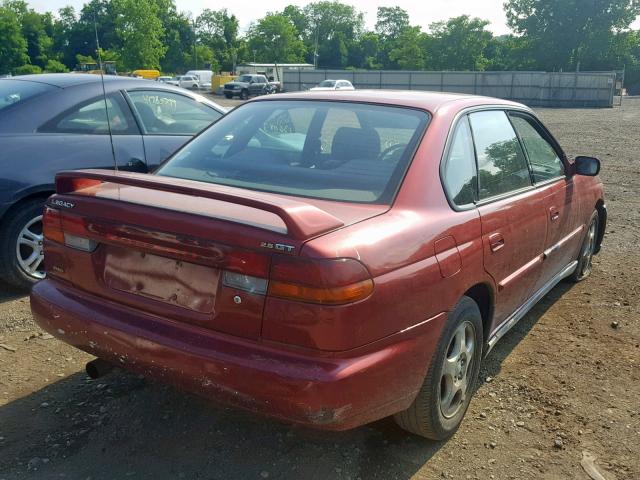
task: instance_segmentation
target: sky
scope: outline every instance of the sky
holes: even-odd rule
[[[341,0],[345,3],[353,5],[356,9],[365,13],[366,28],[371,29],[375,26],[377,7],[382,6],[398,6],[409,12],[412,25],[418,25],[427,30],[428,24],[465,14],[482,18],[490,21],[489,30],[498,35],[509,33],[503,9],[504,0],[395,0],[390,2],[365,0]],[[287,5],[292,4],[303,6],[310,1],[280,0],[237,0],[233,2],[222,2],[218,0],[175,0],[177,7],[180,11],[190,11],[196,16],[205,8],[217,10],[225,7],[239,18],[241,30],[245,32],[251,22],[263,17],[267,12],[282,11]],[[86,1],[80,0],[27,0],[32,7],[38,11],[56,11],[63,6],[70,5],[79,10]],[[631,27],[640,29],[640,16]]]

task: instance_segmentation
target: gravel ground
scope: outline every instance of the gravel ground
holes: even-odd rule
[[[459,432],[448,442],[434,443],[403,433],[389,418],[345,433],[326,433],[294,427],[210,403],[169,387],[125,373],[114,373],[95,381],[88,380],[82,369],[89,356],[45,335],[32,321],[27,298],[0,285],[0,479],[226,479],[233,478],[378,479],[439,478],[464,479],[589,479],[580,463],[584,454],[596,456],[594,465],[606,479],[640,479],[640,307],[639,303],[640,237],[640,99],[626,100],[622,108],[598,110],[539,109],[539,114],[571,155],[588,154],[601,158],[610,217],[603,253],[596,258],[594,275],[580,285],[560,284],[546,297],[497,345],[483,365],[480,386]],[[220,104],[238,104],[223,99]]]

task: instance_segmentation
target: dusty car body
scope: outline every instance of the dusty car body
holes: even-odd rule
[[[156,175],[86,171],[62,173],[57,178],[57,192],[47,203],[45,231],[48,277],[33,288],[30,302],[36,322],[53,335],[108,362],[259,413],[318,428],[344,430],[393,414],[401,427],[429,438],[447,438],[457,429],[469,403],[482,355],[562,278],[585,279],[602,240],[606,215],[598,160],[582,157],[571,162],[528,107],[491,98],[437,93],[365,91],[274,95],[257,99],[235,109],[168,160]]]

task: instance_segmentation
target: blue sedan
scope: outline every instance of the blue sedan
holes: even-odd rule
[[[151,171],[181,146],[225,113],[225,109],[197,94],[162,83],[124,77],[104,76],[105,98],[100,76],[88,74],[43,74],[0,79],[0,278],[19,288],[26,288],[44,276],[42,245],[42,208],[44,201],[54,190],[53,181],[57,171],[84,168],[114,169],[114,154],[118,169],[141,172]],[[109,134],[110,130],[113,137],[113,152]]]

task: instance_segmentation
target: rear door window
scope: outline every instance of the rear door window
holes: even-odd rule
[[[108,95],[105,101],[105,97],[98,97],[86,102],[81,103],[71,108],[39,128],[39,132],[56,133],[101,134],[108,134],[110,129],[113,134],[139,134],[126,104],[119,93]],[[107,122],[107,116],[105,109],[109,115],[109,122]]]
[[[532,185],[531,176],[526,159],[518,138],[505,112],[496,110],[471,113],[469,117],[476,149],[480,200],[485,199],[515,191]]]
[[[458,123],[454,131],[450,145],[448,149],[442,173],[445,189],[451,201],[456,205],[460,207],[464,207],[473,204],[476,198],[477,177],[476,170],[473,140],[468,119],[465,115]]]
[[[530,163],[533,176],[536,182],[540,182],[564,176],[564,166],[558,154],[552,145],[543,137],[539,131],[539,126],[535,123],[533,119],[517,114],[512,114],[511,117],[512,122],[519,134],[527,154]]]
[[[170,92],[155,90],[143,91],[137,90],[128,92],[146,135],[195,135],[221,117],[221,113],[195,99],[182,95]]]

